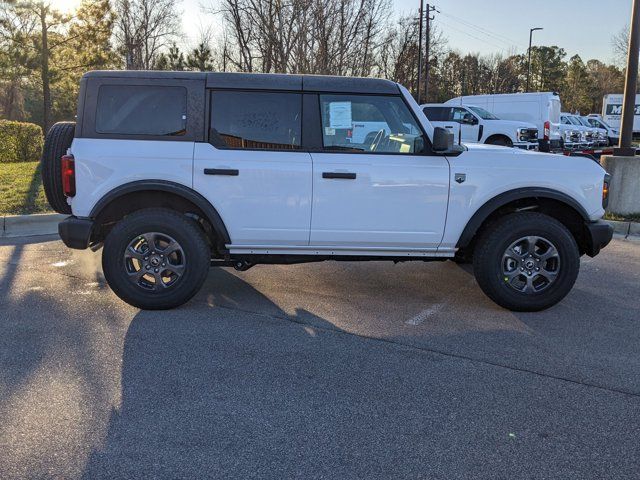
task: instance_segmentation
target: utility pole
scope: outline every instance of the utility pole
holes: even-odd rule
[[[633,0],[630,35],[629,40],[628,55],[623,106],[619,145],[614,151],[614,156],[635,156],[635,148],[632,147],[633,125],[634,121],[638,73],[638,67],[640,52],[640,0]]]
[[[526,88],[526,92],[530,92],[530,87],[531,67],[531,59],[532,39],[532,35],[534,31],[543,30],[543,28],[541,27],[530,28],[530,35],[528,53],[528,70]]]
[[[436,10],[436,6],[431,6],[427,2],[426,9],[426,45],[425,64],[426,68],[425,77],[425,81],[424,96],[425,102],[428,101],[429,86],[430,74],[430,41],[431,25],[430,21],[436,18],[431,16],[431,12]]]
[[[418,44],[418,63],[417,86],[417,103],[421,105],[421,99],[422,67],[422,49],[423,27],[423,10],[424,0],[420,0],[419,15],[419,21]]]

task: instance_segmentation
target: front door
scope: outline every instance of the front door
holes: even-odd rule
[[[462,142],[473,143],[478,143],[479,139],[479,122],[471,112],[464,108],[458,107],[452,107],[452,121],[458,124],[460,129]]]
[[[427,155],[429,144],[417,121],[401,96],[334,94],[319,96],[323,145],[321,152],[313,152],[313,204],[310,241],[311,246],[336,246],[346,248],[384,251],[433,250],[440,244],[444,231],[449,189],[449,166],[445,157]],[[353,138],[353,125],[376,125],[376,131]]]
[[[194,189],[204,195],[217,210],[226,226],[234,246],[308,245],[311,214],[312,162],[310,154],[301,148],[301,127],[302,95],[298,93],[227,91],[211,92],[209,143],[195,143],[193,179]]]

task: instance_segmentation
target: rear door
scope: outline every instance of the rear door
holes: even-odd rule
[[[320,115],[320,123],[322,139],[320,151],[312,152],[313,164],[313,210],[310,242],[311,246],[332,246],[344,250],[383,252],[434,251],[441,242],[444,230],[449,188],[449,166],[445,157],[428,155],[430,148],[429,141],[401,96],[384,95],[336,94],[319,94],[318,98]],[[348,136],[353,123],[383,122],[376,134],[357,143]]]
[[[293,92],[272,91],[213,90],[210,94],[210,105],[208,142],[195,144],[193,178],[194,188],[206,197],[219,213],[226,226],[234,246],[308,245],[311,214],[312,168],[310,153],[302,150],[301,130],[302,94]]]

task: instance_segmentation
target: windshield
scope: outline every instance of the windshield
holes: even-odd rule
[[[575,125],[582,126],[581,122],[575,117],[573,116],[567,116],[567,117],[572,124]]]
[[[583,126],[589,127],[593,127],[594,126],[590,124],[586,118],[582,117],[577,117],[579,121],[580,121]]]
[[[602,120],[598,119],[593,119],[596,123],[599,126],[605,129],[611,129],[614,127],[612,127],[606,122]]]
[[[486,110],[480,107],[474,106],[469,106],[468,108],[472,110],[474,112],[484,120],[499,120],[499,118],[494,115]]]

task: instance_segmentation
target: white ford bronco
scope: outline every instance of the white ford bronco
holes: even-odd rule
[[[608,194],[608,175],[595,161],[580,157],[565,157],[485,145],[454,145],[453,135],[443,128],[434,128],[406,89],[393,82],[379,79],[263,74],[105,71],[88,73],[82,78],[76,123],[56,123],[47,134],[42,162],[47,199],[57,211],[71,215],[59,225],[59,234],[68,248],[102,250],[103,275],[115,293],[126,302],[143,309],[165,309],[181,305],[198,292],[211,266],[232,266],[241,271],[258,264],[288,264],[326,260],[454,261],[471,262],[480,288],[500,306],[519,311],[536,311],[555,305],[570,291],[578,274],[581,254],[594,256],[612,239],[612,228],[601,221]],[[382,124],[378,132],[353,139],[353,121]]]

